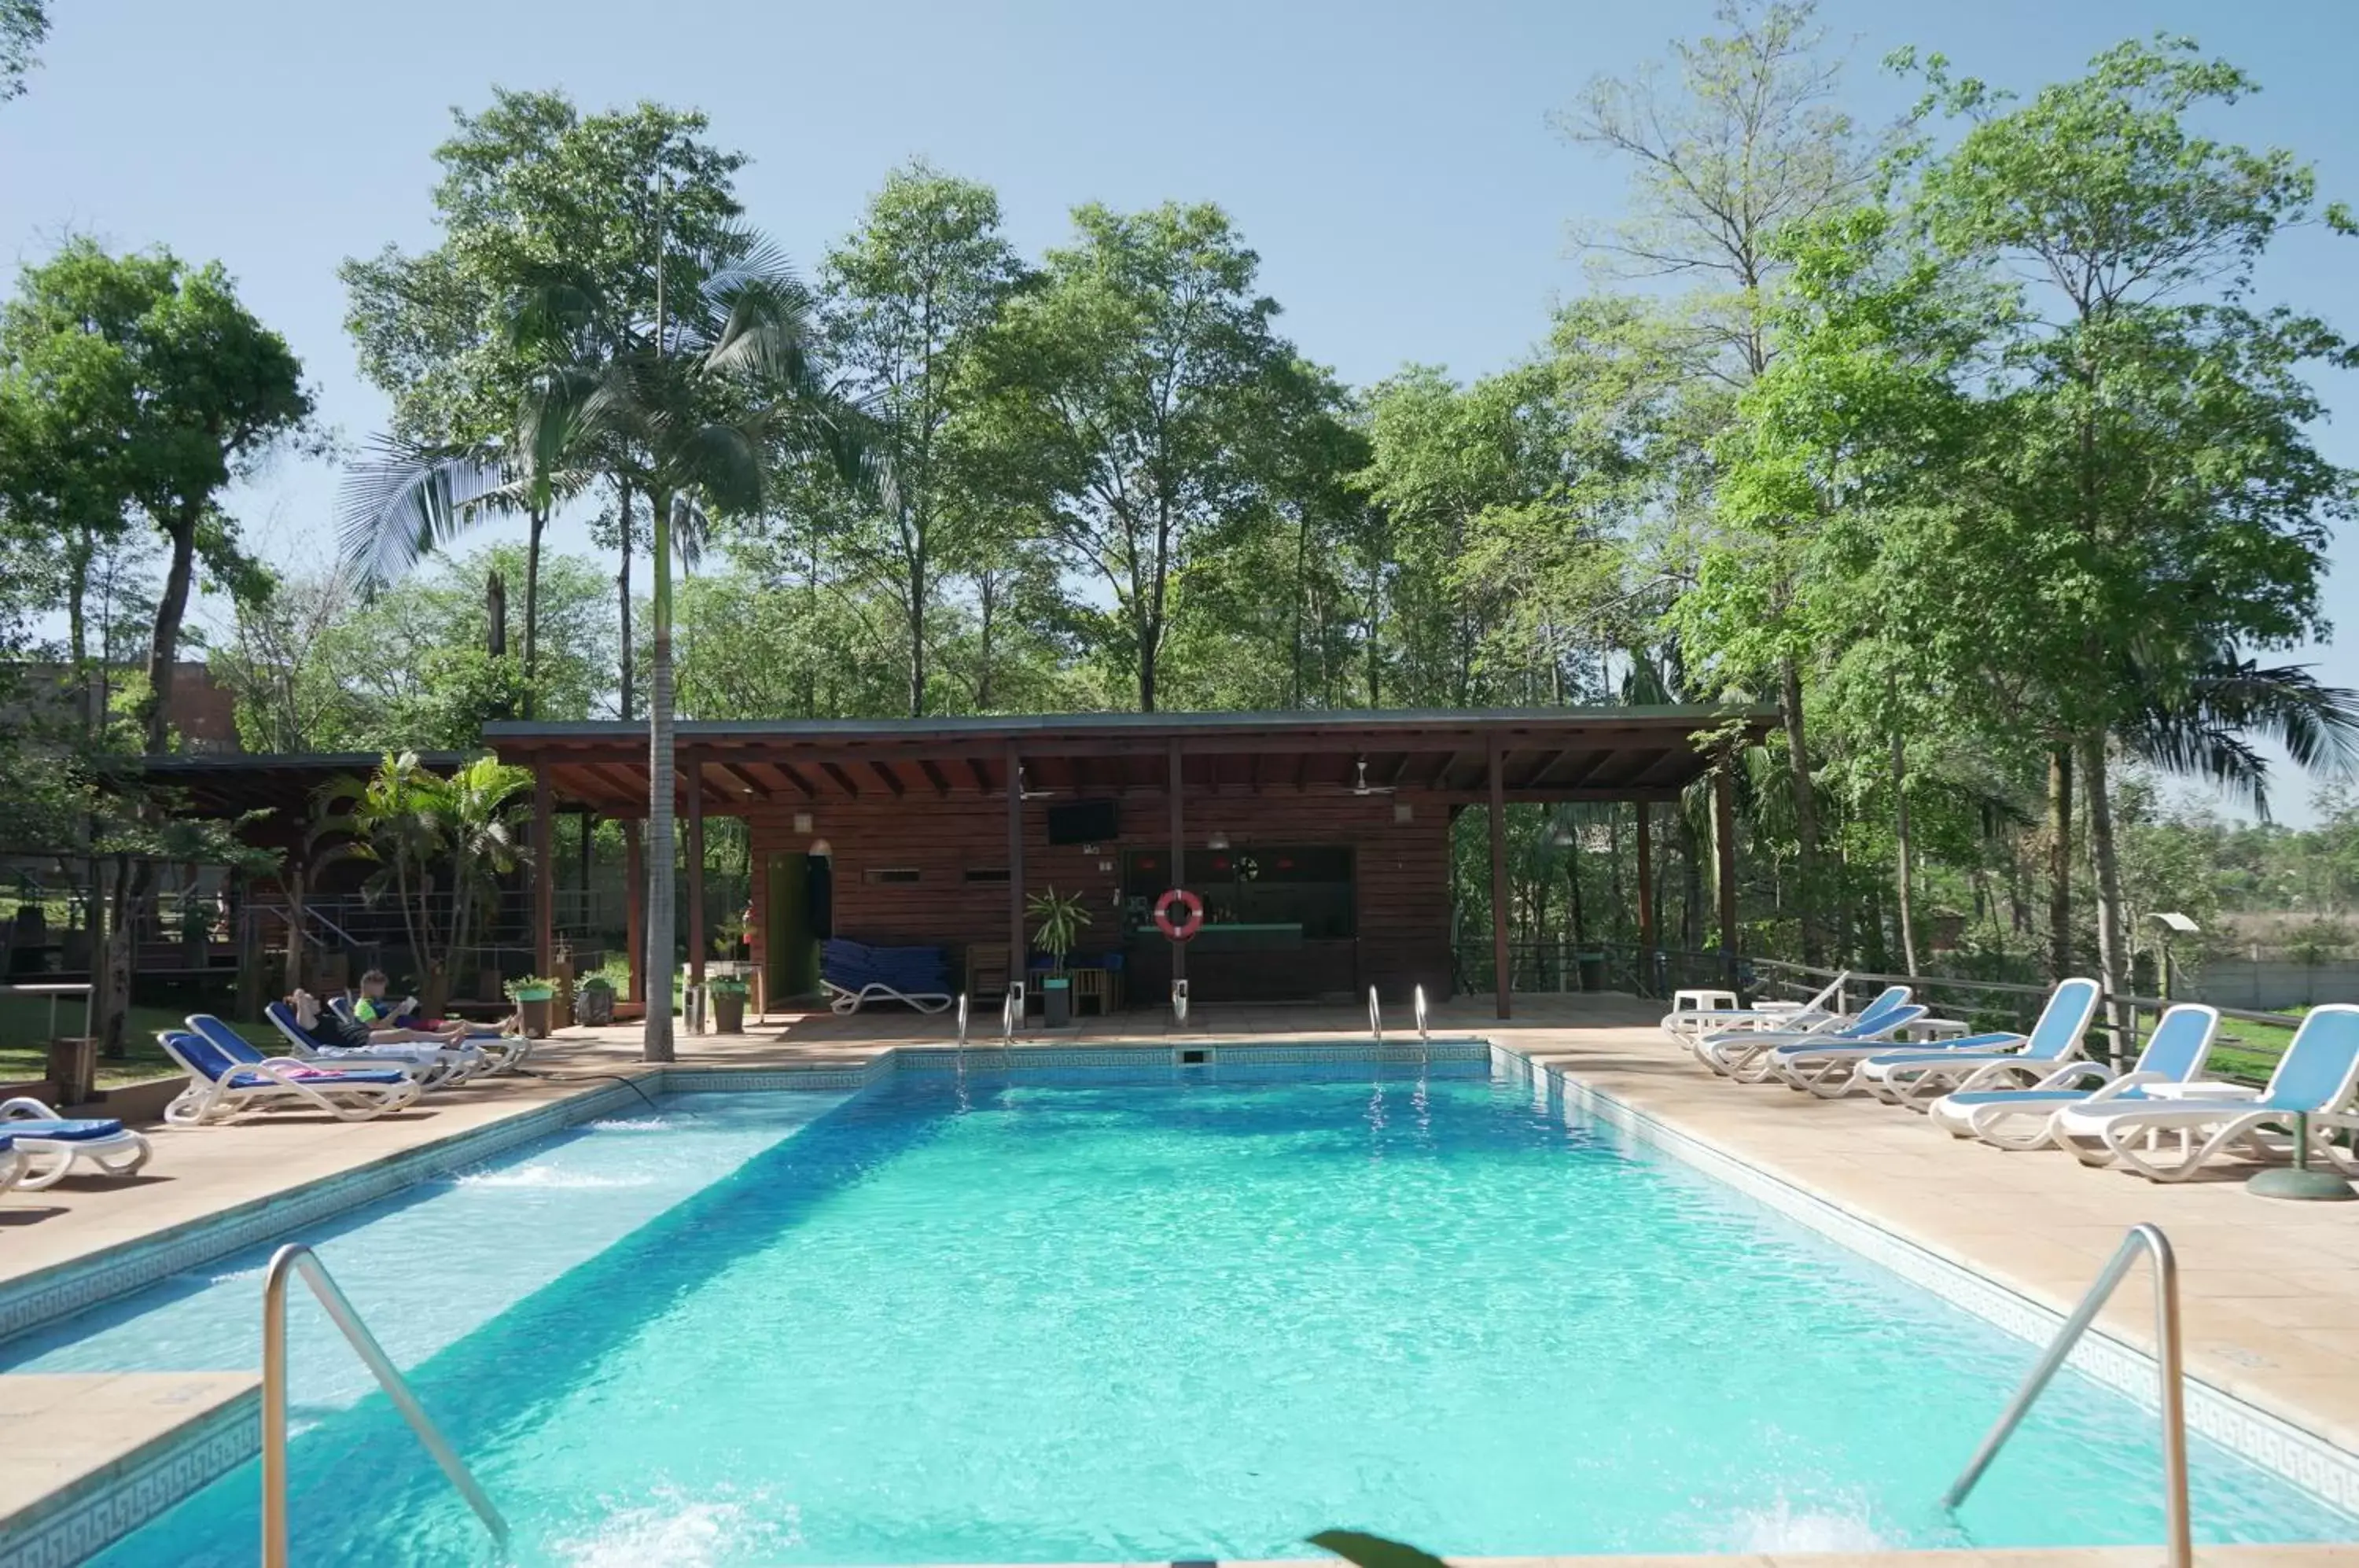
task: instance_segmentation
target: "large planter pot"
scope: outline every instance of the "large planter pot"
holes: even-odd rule
[[[1069,1029],[1072,1023],[1070,977],[1062,975],[1049,975],[1042,980],[1044,1027],[1050,1029]]]
[[[519,990],[516,996],[521,1026],[528,1038],[537,1039],[547,1038],[549,1032],[552,992],[549,988],[533,987]]]
[[[614,1020],[614,993],[611,985],[600,983],[583,985],[578,989],[575,1004],[576,1022],[588,1027],[601,1027],[611,1025]]]
[[[741,990],[715,990],[709,992],[710,1006],[716,1031],[722,1034],[742,1034],[747,994]]]

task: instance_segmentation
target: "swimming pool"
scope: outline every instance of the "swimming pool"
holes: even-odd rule
[[[2151,1415],[2068,1374],[1955,1519],[1934,1501],[2030,1361],[2033,1350],[1685,1167],[1536,1105],[1521,1084],[1364,1066],[1297,1081],[1024,1082],[904,1074],[857,1095],[694,1094],[551,1140],[350,1220],[321,1250],[510,1519],[522,1563],[958,1563],[1300,1556],[1302,1536],[1333,1524],[1368,1528],[1464,1555],[2142,1541],[2160,1538]],[[297,1561],[434,1563],[481,1560],[483,1535],[338,1343],[298,1316],[293,1508]],[[252,1365],[257,1256],[6,1349],[12,1369]],[[2199,1540],[2350,1540],[2359,1525],[2273,1475],[2199,1441],[2192,1476]],[[250,1465],[116,1546],[107,1564],[250,1563],[256,1486]]]

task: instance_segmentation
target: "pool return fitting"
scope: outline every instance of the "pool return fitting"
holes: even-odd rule
[[[287,1336],[287,1299],[289,1278],[299,1273],[432,1459],[503,1549],[511,1535],[506,1520],[419,1403],[402,1375],[309,1246],[295,1242],[279,1247],[269,1261],[265,1273],[261,1409],[262,1568],[287,1568],[289,1563],[288,1427],[289,1405]]]
[[[1954,1511],[1966,1498],[2143,1252],[2151,1258],[2155,1283],[2156,1345],[2163,1475],[2167,1568],[2192,1568],[2185,1422],[2184,1376],[2175,1251],[2160,1229],[2152,1224],[2139,1224],[2129,1232],[1942,1500],[1944,1508]]]

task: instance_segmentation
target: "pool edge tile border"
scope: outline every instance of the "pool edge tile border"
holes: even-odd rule
[[[259,1452],[260,1393],[250,1388],[191,1421],[157,1437],[103,1468],[44,1497],[7,1521],[12,1528],[0,1540],[0,1568],[70,1568],[103,1551],[250,1460]]]
[[[1756,1200],[1866,1260],[2027,1343],[2046,1345],[2068,1316],[1961,1262],[1644,1112],[1558,1065],[1537,1062],[1513,1048],[1493,1042],[1494,1064],[1540,1088],[1546,1100],[1609,1127]],[[2359,1455],[2190,1372],[2186,1377],[2188,1429],[2347,1513],[2359,1516]],[[2152,1355],[2101,1328],[2093,1328],[2068,1359],[2068,1365],[2148,1410],[2156,1406],[2158,1372]]]

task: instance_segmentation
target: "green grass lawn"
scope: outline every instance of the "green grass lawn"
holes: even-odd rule
[[[179,1027],[191,1007],[137,1006],[132,1008],[125,1026],[129,1056],[122,1061],[100,1060],[97,1078],[101,1087],[112,1087],[174,1075],[180,1072],[156,1042],[157,1030]],[[49,1026],[49,1004],[46,997],[0,996],[0,1082],[38,1080],[46,1073],[47,1054],[44,1038]],[[83,1007],[79,997],[61,998],[58,1007],[58,1031],[64,1036],[81,1032]],[[236,1025],[242,1035],[267,1051],[278,1038],[267,1024]]]

